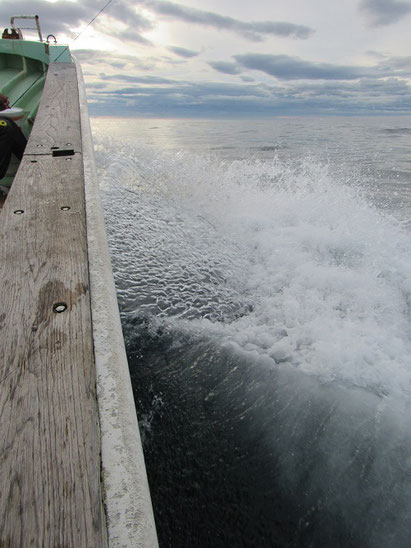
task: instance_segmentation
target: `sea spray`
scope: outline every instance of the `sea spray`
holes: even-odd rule
[[[341,381],[386,394],[394,392],[408,395],[411,390],[411,341],[410,332],[411,248],[410,237],[395,219],[367,203],[359,185],[347,185],[330,176],[328,167],[308,157],[293,164],[275,157],[269,161],[218,162],[216,158],[165,153],[141,150],[137,158],[134,151],[120,154],[128,159],[119,163],[111,159],[118,178],[109,191],[112,232],[116,238],[115,264],[123,310],[172,320],[174,329],[208,333],[223,343],[231,342],[233,346],[271,359],[273,365],[285,362],[325,381]],[[111,170],[102,181],[111,180]]]
[[[408,427],[410,378],[410,237],[400,220],[369,203],[369,180],[363,181],[358,171],[331,165],[313,155],[291,157],[272,152],[270,158],[222,159],[216,156],[173,151],[101,139],[98,155],[117,286],[155,510],[162,544],[208,546],[211,533],[214,546],[282,545],[407,546],[411,529],[411,438]]]

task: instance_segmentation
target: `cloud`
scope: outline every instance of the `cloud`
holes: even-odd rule
[[[88,82],[86,85],[87,90],[92,90],[90,89],[98,90],[107,88],[107,83],[105,82]]]
[[[181,47],[177,46],[169,46],[168,49],[177,55],[184,58],[191,58],[199,55],[199,52]]]
[[[314,79],[337,80],[353,80],[366,75],[368,68],[364,67],[360,67],[336,65],[325,63],[316,63],[298,58],[285,55],[255,54],[234,55],[237,62],[246,68],[260,71],[283,80]]]
[[[116,31],[112,28],[109,32],[105,32],[105,34],[108,34],[123,41],[134,42],[146,46],[153,45],[152,42],[147,39],[139,33],[134,30],[124,30],[126,31],[120,30]]]
[[[167,1],[151,0],[116,0],[96,20],[93,24],[94,28],[107,35],[115,37],[120,39],[145,45],[150,45],[149,41],[143,36],[144,32],[152,30],[155,26],[153,19],[145,16],[141,11],[141,6],[165,18],[211,27],[221,30],[227,30],[241,35],[252,41],[260,41],[269,36],[279,36],[306,39],[314,32],[309,27],[286,22],[261,21],[257,22],[244,22],[233,18]],[[84,28],[98,12],[99,7],[94,0],[83,0],[79,2],[74,2],[67,0],[60,0],[56,2],[50,2],[46,0],[18,0],[0,0],[0,17],[6,22],[12,13],[32,13],[34,3],[36,12],[40,17],[40,22],[45,35],[52,33],[62,33],[75,37],[75,29]],[[178,56],[189,57],[190,50],[184,55],[185,48],[181,48],[179,52],[174,51]]]
[[[267,92],[263,86],[238,84],[231,84],[220,82],[211,82],[195,83],[187,81],[178,81],[169,86],[143,85],[138,85],[102,92],[105,96],[110,95],[114,97],[119,97],[124,96],[137,98],[141,96],[147,96],[152,95],[153,97],[168,96],[179,97],[183,100],[191,101],[200,98],[203,100],[211,100],[214,98],[227,98],[262,97],[267,96]]]
[[[35,3],[35,11],[40,17],[40,24],[44,34],[61,32],[73,34],[70,29],[80,26],[85,21],[91,18],[94,14],[92,9],[85,3],[75,3],[65,0],[55,3],[51,3],[45,0],[37,0]],[[30,14],[33,12],[33,0],[2,0],[0,3],[0,19],[8,22],[11,15],[15,13]],[[35,22],[16,20],[16,25],[29,26],[35,27]]]
[[[411,3],[399,0],[361,0],[360,5],[360,9],[369,17],[370,25],[375,27],[393,24],[411,12]]]
[[[44,35],[62,33],[73,37],[77,35],[73,29],[83,29],[98,12],[99,7],[94,0],[83,0],[79,3],[66,0],[61,0],[57,2],[51,2],[43,0],[0,0],[0,19],[8,21],[12,13],[33,13],[34,9],[40,17],[40,24]],[[113,9],[110,5],[93,24],[96,29],[101,31],[108,35],[146,45],[151,44],[140,33],[152,30],[154,25],[151,20],[133,9],[126,0],[116,0]],[[106,26],[107,17],[111,19],[111,24]],[[126,22],[126,29],[119,31],[119,26],[123,28]],[[31,26],[35,27],[34,20]]]
[[[138,12],[132,7],[134,3],[126,0],[115,0],[112,5],[107,7],[107,9],[104,13],[122,23],[127,23],[128,27],[130,31],[134,30],[140,32],[152,30],[155,26],[152,20],[144,16],[142,13]],[[97,12],[96,6],[97,8],[99,2],[97,2],[97,6],[95,0],[86,0],[89,4],[91,3],[93,7],[93,11]]]
[[[209,62],[208,64],[217,71],[226,74],[236,75],[242,72],[242,70],[237,64],[230,62],[221,62],[217,61],[215,62]]]
[[[138,76],[123,74],[113,74],[109,75],[105,75],[105,81],[124,82],[140,84],[148,84],[152,85],[175,84],[179,82],[176,80],[154,76],[146,76],[136,75]]]
[[[145,73],[150,72],[150,78],[158,83],[162,78],[153,75],[160,73],[164,68],[168,71],[172,69],[172,65],[179,65],[185,61],[167,56],[145,55],[136,56],[114,51],[87,49],[77,49],[72,51],[73,55],[80,61],[84,72],[96,75],[104,73],[107,79],[114,77],[119,81],[126,81],[130,78],[134,81],[146,79]],[[119,74],[120,70],[122,74]]]
[[[411,56],[393,57],[382,57],[376,65],[367,67],[353,67],[310,62],[296,57],[254,54],[247,54],[234,56],[238,63],[219,61],[208,62],[212,68],[224,74],[235,75],[241,74],[241,79],[246,82],[254,81],[252,75],[242,73],[242,67],[262,71],[283,81],[304,80],[330,80],[347,81],[365,78],[411,77]],[[157,71],[173,63],[181,63],[182,61],[160,56],[145,56],[139,57],[115,52],[86,49],[80,49],[73,52],[82,64],[84,70],[103,72],[107,73],[107,80],[124,82],[167,84],[176,82],[176,80],[153,75],[148,76],[140,73]],[[118,70],[123,70],[121,75]]]
[[[347,83],[342,86],[318,83],[306,87],[298,86],[287,89],[272,88],[271,92],[262,86],[254,91],[246,89],[227,94],[225,89],[216,84],[213,90],[199,86],[194,87],[179,85],[158,91],[152,88],[137,91],[133,88],[125,88],[121,90],[107,93],[103,91],[89,92],[92,114],[106,114],[112,112],[118,115],[131,116],[201,116],[210,117],[217,116],[234,117],[254,115],[260,116],[311,114],[324,115],[330,114],[357,115],[374,113],[397,114],[407,113],[411,108],[411,90],[405,82],[371,82],[366,81],[359,83]]]
[[[134,70],[143,71],[152,71],[161,60],[153,57],[136,57],[131,55],[127,55],[110,51],[86,49],[73,50],[73,54],[81,63],[85,71],[88,67],[97,68],[101,72],[102,70],[119,69],[124,69],[129,72]]]
[[[148,9],[166,18],[206,26],[210,26],[219,30],[228,30],[241,35],[246,38],[253,41],[261,41],[267,36],[276,36],[291,37],[305,39],[309,37],[314,31],[308,27],[287,22],[275,22],[271,21],[251,22],[243,22],[228,16],[223,16],[216,13],[189,7],[169,1],[151,0],[137,0],[137,3],[143,5]]]
[[[89,87],[88,94],[93,114],[110,114],[111,111],[117,115],[134,116],[221,116],[232,117],[255,115],[314,114],[320,115],[335,114],[391,114],[408,113],[411,108],[411,90],[407,81],[397,78],[361,78],[356,81],[333,81],[329,80],[291,81],[278,85],[212,82],[196,82],[161,79],[157,80],[150,76],[144,77],[118,74],[105,79],[117,83],[122,81],[129,85],[122,85],[120,89]]]
[[[389,58],[381,55],[379,62],[373,66],[353,66],[337,65],[326,63],[316,63],[299,58],[283,55],[255,54],[245,54],[243,55],[235,55],[234,59],[242,66],[252,70],[258,70],[283,81],[300,80],[331,80],[344,81],[357,80],[361,78],[375,78],[402,77],[404,78],[411,77],[411,56],[393,57]]]
[[[378,63],[377,68],[381,72],[403,76],[411,75],[411,56],[404,56],[398,57],[385,57]]]
[[[287,97],[302,98],[312,98],[321,99],[325,98],[334,100],[339,98],[345,101],[350,101],[363,102],[365,107],[367,103],[374,103],[377,101],[390,101],[393,97],[408,96],[410,93],[410,88],[407,82],[396,78],[392,78],[380,80],[364,78],[356,82],[316,82],[291,84],[286,91]]]
[[[365,53],[371,57],[375,59],[380,59],[378,60],[384,59],[387,57],[386,54],[383,53],[378,51],[372,50],[368,50],[363,53]]]

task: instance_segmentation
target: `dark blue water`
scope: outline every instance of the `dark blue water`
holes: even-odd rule
[[[103,194],[117,289],[158,532],[161,546],[408,546],[411,530],[411,435],[409,425],[411,382],[411,321],[410,159],[411,121],[403,118],[335,119],[288,119],[262,121],[94,120]]]

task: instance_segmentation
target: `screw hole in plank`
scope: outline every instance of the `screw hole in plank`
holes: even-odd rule
[[[63,302],[58,302],[60,303],[55,303],[53,306],[53,311],[56,313],[61,313],[67,310],[67,304]]]

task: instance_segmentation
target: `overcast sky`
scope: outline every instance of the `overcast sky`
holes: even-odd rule
[[[81,61],[86,82],[91,114],[150,116],[236,116],[362,114],[411,114],[411,0],[180,0],[114,0],[70,47]],[[71,43],[75,37],[105,4],[108,0],[55,0],[0,0],[0,19],[7,27],[10,15],[38,13],[45,34],[54,33],[59,42]]]

